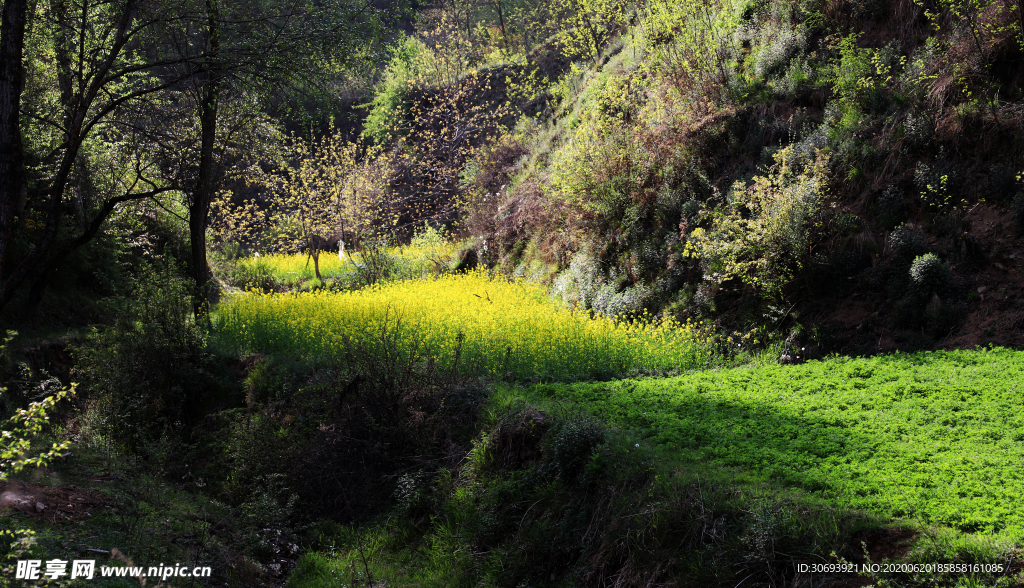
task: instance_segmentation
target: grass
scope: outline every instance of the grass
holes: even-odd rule
[[[590,585],[596,577],[618,577],[624,585],[734,586],[751,585],[1000,586],[1019,586],[1019,548],[1003,540],[917,524],[895,523],[837,501],[750,477],[712,463],[680,461],[678,453],[644,440],[639,432],[606,426],[559,398],[535,398],[525,388],[499,387],[490,395],[481,412],[481,433],[458,472],[443,470],[423,489],[430,502],[430,519],[398,509],[364,528],[325,529],[314,546],[299,559],[288,585],[305,588],[376,583],[422,587],[557,586]],[[989,565],[991,571],[978,573],[936,571],[911,574],[878,570],[863,572],[798,574],[797,564],[895,561],[919,564],[951,563]],[[571,431],[589,423],[600,431],[603,441],[577,447],[585,463],[578,478],[562,476],[563,448],[572,443]]]
[[[402,352],[439,362],[444,368],[491,375],[549,379],[604,378],[640,370],[683,370],[706,366],[713,358],[710,332],[698,325],[642,320],[614,320],[554,304],[541,286],[522,281],[508,281],[479,271],[430,279],[394,282],[353,291],[334,293],[322,291],[280,295],[251,293],[234,297],[219,305],[215,330],[218,340],[240,353],[256,352],[341,358],[354,346],[384,349],[387,342]]]
[[[10,538],[0,536],[0,586],[26,585],[22,580],[14,580],[13,569],[16,559],[62,560],[69,561],[81,559],[95,561],[95,575],[93,580],[68,582],[70,576],[64,576],[62,585],[89,586],[139,586],[139,579],[102,577],[100,567],[142,566],[147,572],[150,567],[178,563],[191,567],[210,566],[215,580],[223,582],[235,571],[259,569],[256,565],[239,557],[240,542],[232,543],[229,531],[237,527],[227,507],[196,492],[189,492],[158,477],[141,471],[119,458],[110,459],[94,448],[79,443],[68,463],[58,463],[49,468],[29,470],[13,478],[3,489],[15,495],[27,495],[46,504],[46,510],[39,514],[7,509],[0,511],[0,529],[31,530],[30,535],[20,531],[15,534],[25,539],[24,550],[8,550]],[[77,504],[71,519],[57,511],[81,495],[89,497],[85,505]],[[198,586],[206,582],[176,578],[171,582],[176,586]],[[233,556],[241,568],[233,570],[227,567]],[[49,492],[63,497],[63,502]]]
[[[745,471],[778,484],[810,491],[841,505],[889,517],[904,517],[1014,541],[1024,539],[1024,515],[1019,508],[1024,482],[1024,352],[996,348],[987,350],[900,354],[862,359],[840,358],[794,366],[767,366],[695,373],[674,378],[536,386],[531,394],[574,402],[621,425],[638,428],[648,440],[689,461]]]

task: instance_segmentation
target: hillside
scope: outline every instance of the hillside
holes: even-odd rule
[[[507,81],[533,71],[526,118],[498,138],[471,167],[466,228],[480,257],[512,274],[545,281],[565,302],[611,315],[642,310],[716,322],[729,331],[775,330],[814,357],[831,352],[874,353],[897,349],[970,347],[988,343],[1018,345],[1022,342],[1020,246],[1022,214],[1020,124],[1022,38],[1016,7],[1004,3],[808,2],[654,3],[618,6],[605,21],[604,43],[585,50],[572,45],[572,30],[527,57],[526,66],[506,67]],[[579,58],[566,67],[564,54]]]

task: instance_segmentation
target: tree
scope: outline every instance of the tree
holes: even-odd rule
[[[28,6],[26,0],[6,0],[3,5],[2,20],[0,24],[0,295],[5,288],[4,274],[17,202],[27,188],[24,177],[24,159],[20,120],[21,95],[24,89],[25,73],[22,59]],[[0,307],[4,300],[0,296]]]
[[[322,279],[319,266],[319,256],[322,249],[342,241],[352,245],[390,230],[398,218],[388,204],[386,193],[391,167],[391,155],[374,146],[364,148],[345,140],[339,131],[319,139],[307,140],[293,137],[289,145],[292,164],[262,176],[262,183],[272,191],[269,207],[263,208],[251,200],[234,206],[228,197],[217,200],[212,207],[214,215],[214,234],[222,240],[253,244],[262,243],[270,250],[287,252],[306,251],[312,259],[316,278]]]
[[[145,2],[141,0],[52,0],[35,4],[34,12],[21,0],[5,3],[2,31],[4,63],[0,72],[0,125],[0,165],[11,172],[0,185],[0,309],[7,304],[33,271],[45,272],[68,251],[91,239],[107,216],[122,202],[150,197],[171,189],[143,176],[136,177],[128,191],[95,203],[98,213],[79,235],[62,245],[54,255],[64,214],[62,203],[79,163],[83,146],[94,137],[109,133],[112,120],[124,109],[186,78],[164,75],[172,63],[192,69],[197,65],[186,57],[169,58],[154,49],[152,32],[179,19],[188,2]],[[24,229],[25,236],[33,244],[15,264],[9,255],[14,236],[14,216],[22,212],[22,201],[35,206],[41,218],[39,230]],[[27,125],[32,134],[33,166],[27,167],[23,132]],[[32,101],[22,103],[23,91],[34,86]],[[28,20],[33,21],[31,38],[25,38]],[[26,47],[34,51],[26,69]]]
[[[394,121],[391,134],[398,139],[402,175],[397,181],[392,201],[401,214],[403,226],[420,225],[427,218],[443,224],[455,222],[460,198],[466,190],[463,180],[465,168],[474,158],[480,147],[503,131],[503,124],[511,118],[513,110],[510,105],[487,98],[494,88],[492,79],[471,74],[449,84],[434,88],[423,84],[416,87],[406,118]]]
[[[0,184],[0,309],[33,272],[43,277],[36,284],[45,285],[46,276],[70,251],[92,239],[119,204],[177,190],[187,195],[192,246],[192,272],[200,293],[209,276],[205,256],[205,232],[211,199],[223,177],[224,152],[217,143],[225,102],[248,102],[251,96],[267,96],[279,87],[341,66],[361,53],[355,49],[380,29],[381,16],[368,2],[340,0],[283,3],[251,0],[52,0],[36,3],[33,11],[21,0],[4,3],[5,19],[0,31],[4,63],[0,68],[0,161],[5,174]],[[160,116],[135,117],[138,108],[175,113],[175,99],[190,104],[198,125],[196,147],[183,152],[195,156],[190,165],[161,166],[172,174],[150,175],[154,161],[145,150],[135,151],[132,169],[146,172],[123,184],[132,188],[124,193],[109,192],[79,208],[90,215],[77,234],[60,239],[68,215],[67,188],[81,170],[82,147],[95,140],[100,150],[112,144],[144,146],[163,134]],[[27,79],[55,81],[32,96],[34,101],[20,105]],[[21,132],[31,130],[34,165],[26,166]],[[28,212],[18,215],[19,196],[27,192],[29,207],[39,222],[23,223]],[[9,255],[15,235],[32,245],[16,260]],[[196,310],[203,308],[202,295],[197,295]],[[26,61],[26,50],[36,51]]]
[[[190,80],[190,89],[200,122],[197,174],[187,190],[188,198],[192,274],[197,288],[196,309],[201,315],[206,298],[205,287],[210,275],[206,259],[206,233],[211,207],[222,174],[216,138],[223,102],[244,94],[268,96],[278,89],[296,84],[317,85],[327,81],[319,78],[331,68],[340,69],[363,55],[360,46],[380,36],[383,14],[374,10],[369,0],[329,0],[318,2],[293,2],[283,6],[276,3],[245,0],[204,0],[202,7],[203,21],[179,27],[174,36],[185,54],[201,55],[203,66]]]

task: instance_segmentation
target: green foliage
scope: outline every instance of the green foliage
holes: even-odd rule
[[[613,34],[626,23],[631,8],[628,2],[621,0],[557,0],[561,13],[567,17],[562,22],[559,38],[566,54],[575,59],[595,59],[604,48]]]
[[[946,263],[941,260],[933,252],[914,258],[909,271],[912,287],[917,294],[929,297],[933,294],[945,297],[953,291],[953,277]]]
[[[897,275],[905,272],[915,258],[926,253],[928,248],[928,239],[918,226],[910,223],[906,223],[899,226],[890,234],[888,244],[891,254],[891,262]]]
[[[1020,430],[1021,398],[1018,374],[1024,365],[1024,352],[996,349],[988,350],[903,354],[862,359],[841,358],[792,366],[745,368],[693,374],[665,380],[638,380],[599,384],[553,385],[542,391],[600,414],[615,415],[616,422],[638,427],[650,442],[666,446],[689,461],[743,469],[786,486],[798,486],[836,502],[887,516],[906,516],[967,531],[1001,536],[1018,541],[1024,536],[1024,518],[1014,504],[1024,488],[1015,469],[1023,454]]]
[[[6,560],[11,565],[0,565],[0,587],[9,588],[24,583],[18,580],[17,584],[11,582],[16,576],[16,567],[18,560],[27,559],[37,542],[36,532],[30,529],[0,529],[0,561]]]
[[[687,253],[700,258],[706,279],[718,285],[734,277],[757,289],[768,299],[780,299],[785,286],[803,265],[808,257],[814,225],[818,222],[826,187],[828,156],[819,152],[814,160],[806,163],[797,160],[792,149],[787,147],[776,154],[775,165],[767,176],[757,176],[749,187],[739,183],[734,187],[730,205],[706,212],[709,229],[699,228],[690,233],[686,246]]]
[[[915,258],[911,264],[907,275],[901,279],[897,276],[893,283],[893,292],[902,296],[895,304],[895,319],[898,326],[913,328],[926,327],[932,336],[942,336],[955,326],[965,310],[960,302],[954,278],[947,265],[932,252]]]
[[[915,329],[926,326],[933,336],[945,335],[961,317],[964,310],[954,278],[947,265],[934,254],[928,252],[929,244],[927,236],[915,225],[907,223],[898,227],[889,236],[888,248],[891,254],[888,266],[890,297],[894,305],[894,318],[896,326]]]
[[[76,383],[64,388],[58,392],[40,401],[30,403],[28,408],[17,410],[0,432],[0,482],[5,481],[10,473],[16,473],[27,467],[42,467],[58,456],[70,446],[70,442],[53,443],[50,449],[43,451],[32,451],[31,447],[33,438],[38,437],[48,423],[49,417],[57,403],[66,398],[75,396],[76,391]],[[0,360],[2,360],[11,341],[18,333],[9,330],[0,349]],[[7,392],[7,387],[0,387],[0,395]]]
[[[701,2],[693,0],[658,0],[645,4],[639,28],[650,49],[651,70],[668,82],[678,100],[691,103],[692,110],[697,113],[705,113],[708,106],[725,104],[732,99],[733,77],[731,59],[736,48],[734,38],[743,10],[743,2]]]
[[[889,186],[877,197],[875,209],[884,228],[891,229],[902,223],[906,219],[907,211],[906,197],[897,185],[894,184]]]
[[[419,83],[428,70],[426,58],[430,50],[415,36],[403,36],[390,50],[390,57],[382,80],[375,89],[373,98],[367,106],[369,110],[364,121],[363,136],[379,144],[388,143],[393,137],[394,130],[399,127],[407,114],[407,100],[409,92]]]
[[[914,183],[919,192],[920,199],[929,212],[947,212],[955,208],[961,203],[960,186],[960,179],[955,169],[948,165],[948,161],[943,157],[935,164],[931,165],[923,162],[918,164],[914,171]]]
[[[282,287],[281,281],[276,276],[271,266],[261,258],[255,258],[251,260],[240,260],[232,265],[228,280],[230,285],[245,291],[254,290],[264,292],[270,292],[279,291]]]
[[[840,39],[836,48],[839,54],[839,60],[832,66],[829,77],[832,83],[834,93],[842,101],[848,105],[857,106],[867,91],[874,89],[870,77],[873,72],[871,58],[874,52],[870,49],[857,47],[858,35],[852,34]]]
[[[485,406],[490,434],[482,434],[470,454],[471,465],[453,475],[443,471],[434,479],[435,513],[430,521],[399,515],[355,533],[335,532],[331,550],[305,554],[289,581],[296,588],[330,585],[339,581],[427,586],[584,586],[589,578],[618,576],[640,587],[654,581],[667,584],[731,587],[753,576],[773,585],[786,585],[795,572],[793,564],[809,554],[827,561],[846,551],[842,545],[850,535],[878,525],[868,518],[760,488],[738,485],[715,472],[669,463],[647,441],[623,430],[609,428],[592,417],[538,397],[555,390],[541,387],[528,404],[513,390],[497,389]],[[558,464],[567,462],[572,471],[566,473]]]
[[[595,451],[599,445],[605,441],[606,432],[602,426],[592,418],[583,417],[569,420],[557,431],[551,444],[551,460],[561,479],[567,483],[573,483],[583,472],[585,467],[596,455]]]
[[[191,303],[192,282],[179,276],[171,261],[158,260],[140,266],[127,297],[114,301],[119,307],[118,322],[112,326],[94,329],[85,342],[74,350],[78,371],[82,377],[82,383],[96,403],[94,407],[96,432],[132,450],[141,450],[145,444],[199,416],[212,405],[222,400],[208,369],[208,356],[205,349],[205,333],[194,321]]]

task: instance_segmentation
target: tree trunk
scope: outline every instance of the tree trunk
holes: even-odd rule
[[[502,37],[502,41],[505,49],[506,57],[510,54],[506,26],[502,6],[502,0],[494,0],[494,5],[499,19],[500,29]]]
[[[210,206],[215,188],[215,160],[214,153],[218,115],[219,85],[219,71],[218,52],[220,47],[219,18],[217,0],[206,0],[210,40],[207,79],[203,89],[200,115],[201,137],[198,182],[189,209],[189,223],[191,247],[191,264],[192,276],[195,283],[194,309],[197,320],[206,320],[209,300],[207,289],[210,276],[206,252],[206,229]]]
[[[18,203],[27,187],[25,175],[23,146],[20,125],[20,103],[25,81],[23,61],[24,40],[27,17],[27,0],[6,0],[3,5],[2,22],[0,26],[0,291],[6,290],[7,261],[13,229],[13,222]]]
[[[0,209],[7,205],[7,211],[0,211],[0,217],[6,212],[6,231],[0,239],[3,248],[0,265],[0,310],[10,302],[16,290],[36,267],[50,252],[54,244],[62,218],[60,204],[80,149],[89,130],[86,120],[89,110],[102,89],[107,75],[124,46],[127,33],[134,17],[135,1],[129,1],[122,7],[110,51],[99,67],[91,74],[92,80],[85,92],[77,96],[77,105],[63,105],[71,110],[66,122],[64,152],[49,187],[41,192],[48,195],[46,219],[43,230],[30,253],[11,271],[4,267],[9,246],[12,216],[6,194],[0,195]],[[0,44],[4,47],[0,72],[7,72],[16,67],[20,82],[16,100],[20,103],[20,93],[24,83],[24,71],[21,65],[24,43],[24,35],[27,15],[26,0],[9,0],[4,4],[3,39]],[[14,170],[20,184],[19,193],[15,195],[15,202],[27,188],[25,178],[19,126],[16,134],[21,174]],[[12,16],[11,22],[20,27],[20,32],[11,32],[10,53],[7,48],[8,10],[15,12],[21,10],[21,21]],[[0,160],[8,152],[0,139]],[[0,183],[13,181],[7,177],[1,177]],[[14,124],[17,124],[17,107],[14,111]],[[3,91],[4,82],[0,80],[0,95]]]

